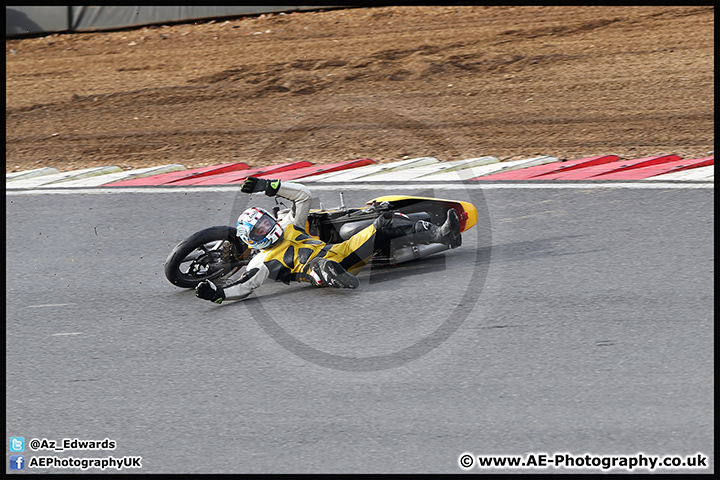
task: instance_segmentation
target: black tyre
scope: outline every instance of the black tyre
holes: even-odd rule
[[[236,236],[235,229],[228,226],[215,226],[197,232],[176,246],[167,258],[164,268],[166,278],[175,285],[184,288],[194,288],[203,280],[211,280],[219,285],[223,285],[228,278],[236,274],[248,263],[250,256],[247,245]]]

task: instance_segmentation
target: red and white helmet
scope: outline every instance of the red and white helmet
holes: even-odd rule
[[[253,207],[246,210],[238,217],[237,226],[237,236],[252,249],[266,249],[282,237],[284,231],[282,227],[274,217],[267,211],[258,207]]]

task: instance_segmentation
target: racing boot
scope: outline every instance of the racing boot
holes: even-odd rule
[[[375,227],[386,238],[391,240],[397,238],[406,237],[410,240],[420,243],[440,243],[448,245],[451,248],[455,248],[461,245],[460,222],[456,209],[449,209],[444,223],[441,227],[424,220],[412,221],[407,215],[398,212],[392,213],[386,213],[377,218],[374,223]]]
[[[416,237],[416,241],[431,243],[440,243],[448,245],[451,248],[456,248],[462,245],[462,239],[460,231],[460,220],[456,209],[449,209],[444,224],[439,227],[427,221],[421,220],[415,223],[414,228]]]
[[[353,275],[349,273],[337,262],[322,258],[316,258],[309,261],[305,270],[308,277],[307,280],[312,284],[319,287],[347,288],[354,289],[359,286],[359,280]]]

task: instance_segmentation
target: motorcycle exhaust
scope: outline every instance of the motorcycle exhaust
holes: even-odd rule
[[[422,244],[409,246],[400,248],[394,251],[393,254],[391,263],[401,263],[425,257],[449,249],[449,246],[441,243],[434,243],[430,244]]]

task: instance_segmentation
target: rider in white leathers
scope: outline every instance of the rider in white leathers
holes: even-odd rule
[[[446,243],[453,249],[461,244],[459,218],[457,212],[451,208],[444,224],[439,227],[423,220],[413,221],[403,214],[385,214],[377,218],[373,224],[360,231],[347,240],[337,244],[327,244],[307,234],[304,230],[311,205],[312,197],[310,190],[302,184],[249,177],[241,187],[241,191],[248,193],[264,192],[268,196],[276,195],[293,201],[293,209],[279,221],[268,212],[258,207],[247,208],[238,218],[237,229],[238,236],[252,248],[261,250],[249,262],[244,273],[239,280],[223,287],[218,286],[206,279],[196,287],[196,296],[219,304],[224,300],[238,300],[246,298],[269,278],[286,283],[293,281],[307,282],[319,287],[331,286],[337,288],[358,288],[359,282],[354,274],[372,258],[379,244],[401,236],[412,235],[419,241]]]

